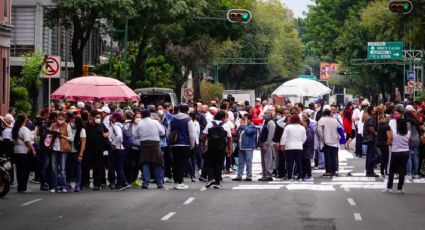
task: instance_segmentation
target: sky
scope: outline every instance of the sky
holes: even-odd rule
[[[303,16],[302,12],[308,10],[307,5],[312,4],[312,0],[279,0],[283,3],[291,10],[294,12],[294,17],[298,18],[299,17],[305,18],[304,17],[306,16]]]

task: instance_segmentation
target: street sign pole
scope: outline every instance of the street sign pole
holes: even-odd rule
[[[48,108],[49,108],[48,110],[50,114],[51,111],[51,78],[48,78]]]

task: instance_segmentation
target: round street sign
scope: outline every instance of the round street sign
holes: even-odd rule
[[[187,88],[185,89],[184,90],[184,97],[188,99],[192,99],[194,95],[193,90],[194,89]]]
[[[45,58],[44,62],[43,75],[47,78],[59,78],[60,76],[60,61],[59,57],[56,57],[50,56],[46,58]]]

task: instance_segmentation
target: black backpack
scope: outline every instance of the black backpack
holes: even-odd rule
[[[81,130],[83,129],[79,128],[81,129],[77,129],[74,137],[74,143],[73,141],[74,147],[77,150],[78,154],[81,148],[81,136],[80,138]]]
[[[223,127],[224,122],[218,124],[214,121],[212,122],[213,126],[208,131],[208,147],[211,148],[219,150],[221,150],[225,149],[226,145],[227,134]]]

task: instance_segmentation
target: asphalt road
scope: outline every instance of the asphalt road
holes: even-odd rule
[[[219,190],[211,189],[205,190],[202,183],[186,183],[191,187],[187,190],[172,190],[173,184],[166,184],[170,190],[158,190],[153,187],[148,190],[133,188],[123,192],[107,189],[98,192],[86,191],[79,193],[54,194],[38,191],[36,185],[30,184],[34,194],[19,194],[13,191],[4,199],[0,201],[0,230],[29,229],[112,229],[180,229],[184,230],[197,229],[309,229],[317,230],[338,229],[404,229],[408,230],[423,229],[425,224],[425,179],[410,181],[406,186],[406,195],[384,194],[380,190],[386,186],[383,178],[364,178],[364,159],[354,159],[349,152],[340,151],[340,167],[341,175],[332,179],[316,177],[314,181],[289,183],[284,181],[262,182],[232,182],[229,175],[224,178],[224,188]],[[254,164],[255,174],[259,173],[259,154],[257,151]],[[316,171],[315,175],[320,175],[322,171]]]

